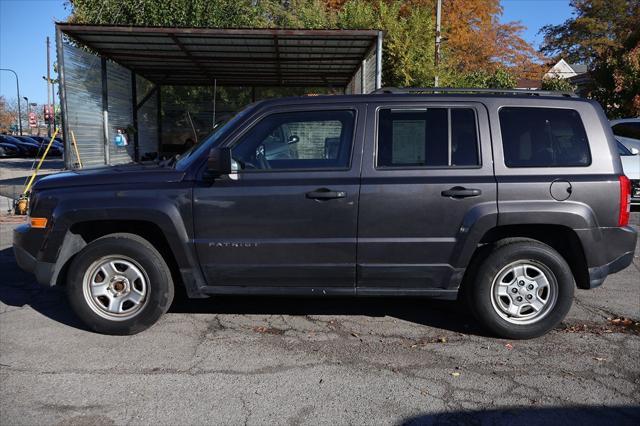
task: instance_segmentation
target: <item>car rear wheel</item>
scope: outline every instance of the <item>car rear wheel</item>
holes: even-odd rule
[[[154,324],[168,310],[173,298],[174,290],[170,271],[160,253],[146,240],[136,235],[123,233],[104,236],[90,243],[74,258],[69,270],[67,285],[67,293],[71,306],[83,322],[92,330],[108,334],[135,334]]]
[[[559,324],[569,311],[573,300],[574,282],[570,267],[559,253],[552,248],[538,241],[519,239],[498,244],[477,269],[471,288],[467,292],[467,300],[474,314],[484,327],[499,337],[515,339],[525,339],[537,337],[544,334]]]

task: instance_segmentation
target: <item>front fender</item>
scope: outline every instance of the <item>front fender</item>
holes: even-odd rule
[[[52,216],[53,226],[49,237],[51,243],[62,242],[66,235],[73,226],[84,222],[103,221],[135,221],[152,223],[161,229],[169,244],[179,265],[184,266],[191,265],[193,260],[189,258],[187,247],[190,241],[189,233],[178,207],[169,201],[150,198],[138,198],[135,203],[125,199],[109,200],[109,205],[102,208],[84,205],[84,201],[77,200],[61,202],[54,211]],[[46,250],[43,261],[54,261],[58,254],[55,250]]]
[[[58,197],[59,201],[51,213],[51,228],[38,256],[39,261],[56,263],[56,276],[68,260],[87,244],[82,238],[72,232],[74,225],[89,222],[139,222],[152,224],[161,230],[173,254],[187,288],[197,289],[203,285],[199,265],[192,243],[191,204],[191,191],[182,187],[177,189],[148,190],[143,193],[139,190],[132,191],[96,192],[79,194],[72,198],[68,194]]]

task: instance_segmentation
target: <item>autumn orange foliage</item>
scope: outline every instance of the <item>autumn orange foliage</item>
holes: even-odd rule
[[[534,48],[519,35],[526,28],[519,22],[501,23],[500,19],[503,11],[499,0],[443,0],[442,4],[443,50],[445,63],[459,72],[472,72],[478,70],[492,71],[499,66],[506,66],[514,69],[519,77],[539,79],[545,69],[538,61],[543,58]],[[435,0],[408,0],[408,4],[422,4],[435,5]]]
[[[519,35],[526,28],[519,22],[501,23],[502,10],[499,0],[442,0],[442,34],[444,39],[442,44],[443,64],[454,72],[465,73],[481,70],[491,72],[502,65],[511,68],[519,78],[540,79],[546,70],[545,65],[541,63],[542,56]],[[405,8],[419,5],[432,8],[435,21],[435,10],[436,0],[405,0]],[[349,0],[324,0],[329,8],[338,10]],[[377,4],[380,0],[367,0]]]

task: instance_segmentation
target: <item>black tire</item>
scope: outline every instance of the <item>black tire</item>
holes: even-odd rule
[[[118,233],[104,236],[91,242],[77,254],[71,263],[67,277],[67,293],[70,304],[77,315],[91,330],[104,334],[127,335],[139,333],[154,324],[169,308],[174,296],[174,287],[170,271],[161,254],[146,240],[134,234]],[[108,256],[120,256],[124,259],[131,261],[146,278],[145,291],[145,296],[136,312],[129,318],[111,319],[108,313],[97,314],[101,310],[95,307],[98,303],[91,304],[92,297],[85,297],[84,280],[86,274],[90,274],[89,268],[93,270],[95,263]]]
[[[465,299],[477,320],[490,332],[499,337],[511,339],[528,339],[541,336],[558,325],[564,318],[572,305],[575,285],[571,269],[563,257],[555,250],[547,245],[535,240],[517,239],[498,243],[481,263],[475,272],[475,277],[469,282],[470,286],[465,289]],[[522,261],[529,263],[544,273],[548,281],[550,290],[555,285],[556,296],[554,304],[539,310],[545,314],[539,314],[538,320],[530,319],[531,323],[512,323],[500,315],[505,315],[512,321],[518,321],[505,313],[499,314],[498,302],[493,302],[493,285],[499,274],[508,271],[508,267]],[[518,296],[517,292],[514,297]]]

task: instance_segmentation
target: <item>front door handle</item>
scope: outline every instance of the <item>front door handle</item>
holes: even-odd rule
[[[481,195],[481,189],[469,189],[458,186],[443,191],[442,190],[441,195],[445,197],[460,198],[473,197]]]
[[[346,198],[346,192],[340,191],[333,191],[327,188],[318,188],[320,189],[306,193],[306,198],[310,199],[323,200],[342,198]]]

